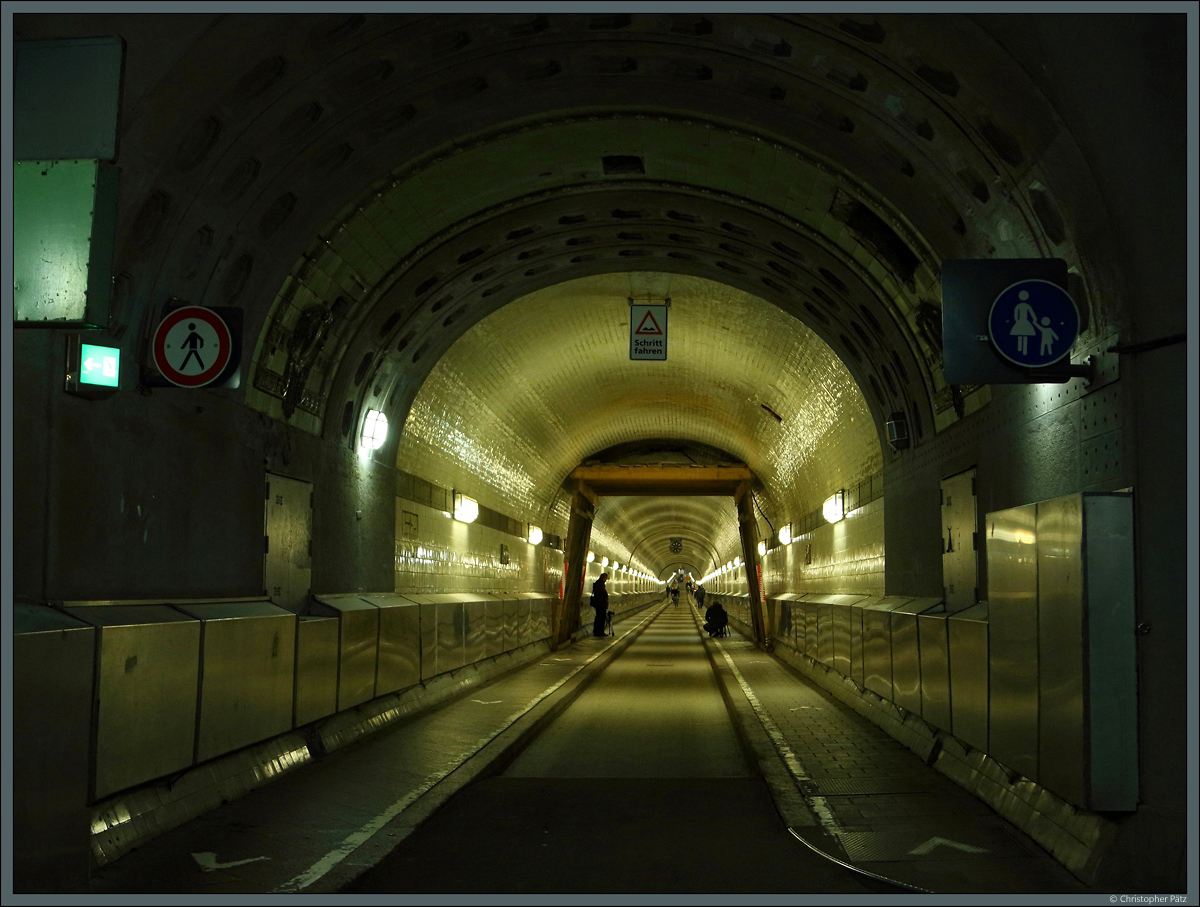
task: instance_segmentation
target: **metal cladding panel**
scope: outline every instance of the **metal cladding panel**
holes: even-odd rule
[[[548,597],[530,601],[530,631],[531,641],[537,641],[547,638],[550,634],[552,600]]]
[[[14,630],[11,669],[13,696],[13,736],[19,743],[13,754],[13,825],[21,835],[21,845],[13,850],[14,877],[32,884],[31,890],[56,891],[65,865],[86,866],[90,854],[87,810],[97,629],[49,606],[14,604],[13,615]]]
[[[817,616],[817,660],[829,667],[833,667],[834,643],[834,631],[832,619],[832,606],[825,601],[809,602],[809,608],[814,608]]]
[[[921,715],[922,702],[921,689],[921,669],[916,611],[924,608],[915,601],[891,610],[888,615],[891,631],[893,701],[902,708]]]
[[[865,608],[878,602],[879,598],[867,598],[851,605],[850,625],[851,629],[851,677],[857,685],[861,687],[865,686],[865,645],[864,612]]]
[[[772,604],[771,609],[775,616],[775,624],[771,635],[776,639],[784,641],[788,644],[792,644],[793,631],[791,624],[791,614],[790,603],[773,596],[770,600]]]
[[[1038,780],[1038,640],[1036,504],[1031,504],[986,515],[985,538],[988,569],[989,631],[989,754],[1002,764],[1032,780]]]
[[[438,625],[437,620],[438,604],[422,599],[419,605],[420,615],[420,624],[421,680],[427,680],[437,675],[438,671],[437,663],[438,647]]]
[[[293,725],[299,727],[332,714],[337,710],[338,644],[339,620],[334,617],[303,616],[298,619],[296,641],[296,664]]]
[[[1133,811],[1139,801],[1136,670],[1134,520],[1131,496],[1123,494],[1084,494],[1086,605],[1088,652],[1088,722],[1090,729],[1090,797],[1086,806],[1093,810]]]
[[[482,660],[487,656],[486,648],[487,636],[486,630],[488,601],[479,597],[475,597],[463,603],[464,637],[464,664],[472,664]]]
[[[202,762],[290,730],[293,716],[296,615],[268,602],[224,602],[175,606],[181,612],[202,622],[202,633],[199,718],[196,742],[196,762]]]
[[[805,601],[801,603],[805,617],[805,653],[807,657],[817,661],[819,645],[818,634],[819,609],[815,603]]]
[[[201,623],[167,606],[104,606],[70,609],[69,614],[99,629],[95,692],[98,702],[95,725],[94,798],[99,798],[190,766],[194,761],[200,664]]]
[[[786,593],[776,597],[779,623],[779,638],[786,641],[789,646],[798,651],[803,651],[803,614],[797,605],[798,593]]]
[[[373,698],[375,694],[375,680],[379,631],[379,609],[357,595],[321,596],[318,602],[337,613],[339,620],[339,656],[338,711],[345,710]]]
[[[465,604],[461,601],[447,601],[445,595],[431,596],[437,601],[437,673],[441,674],[463,667],[465,663]]]
[[[375,689],[375,697],[409,687],[420,681],[420,605],[405,596],[397,594],[362,595],[364,600],[379,608],[379,634]]]
[[[557,600],[535,593],[522,593],[518,595],[517,628],[518,646],[523,646],[535,641],[538,637],[536,633],[539,620],[538,613],[544,604],[550,603]]]
[[[890,612],[895,608],[913,601],[911,597],[893,597],[883,597],[869,606],[864,606],[863,616],[864,650],[864,686],[890,702],[894,699],[891,630]]]
[[[1136,808],[1136,725],[1134,649],[1132,518],[1128,495],[1074,495],[1037,504],[1039,659],[1039,783],[1070,802],[1090,809],[1125,810]]]
[[[949,615],[947,619],[952,727],[951,732],[958,739],[981,751],[988,750],[988,604],[981,604]]]
[[[1085,697],[1085,637],[1082,498],[1078,495],[1039,503],[1036,510],[1039,662],[1038,735],[1038,782],[1073,804],[1085,804],[1088,800],[1086,778],[1088,757]]]
[[[917,617],[921,682],[921,715],[925,721],[941,729],[950,731],[952,722],[950,698],[949,651],[947,617],[945,613],[932,614],[926,613]]]
[[[493,657],[507,651],[504,646],[504,609],[508,599],[500,594],[499,596],[492,596],[485,606],[485,640],[484,645],[485,657]]]
[[[501,651],[512,651],[520,645],[519,624],[518,614],[522,608],[528,609],[528,604],[514,598],[508,598],[503,601],[501,617]]]

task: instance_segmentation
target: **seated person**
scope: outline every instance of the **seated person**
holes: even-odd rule
[[[727,614],[720,603],[714,603],[705,611],[705,621],[703,628],[711,636],[722,635],[728,623],[728,618]]]

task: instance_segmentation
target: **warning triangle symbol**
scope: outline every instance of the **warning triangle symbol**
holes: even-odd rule
[[[647,312],[638,328],[634,331],[636,335],[660,335],[663,333],[653,316],[653,312]]]

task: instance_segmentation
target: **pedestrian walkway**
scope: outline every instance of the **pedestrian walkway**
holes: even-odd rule
[[[728,638],[705,640],[730,685],[742,695],[735,707],[754,716],[743,723],[759,727],[770,743],[759,742],[760,757],[775,788],[777,801],[797,837],[833,858],[848,862],[870,872],[936,893],[1087,893],[1091,891],[1028,837],[865,718],[838,701],[778,659],[736,633]],[[767,749],[773,750],[777,761],[760,756]]]
[[[136,902],[138,894],[311,894],[339,892],[373,866],[459,790],[517,752],[570,705],[585,687],[665,610],[677,621],[684,615],[664,603],[617,621],[615,638],[583,638],[420,715],[400,721],[325,758],[318,758],[273,782],[160,837],[96,872],[76,903],[92,903],[98,895],[120,894],[122,903]],[[736,633],[723,639],[707,639],[689,602],[688,610],[712,658],[738,728],[755,755],[798,849],[808,846],[879,875],[932,892],[1005,892],[1086,893],[1087,889],[1031,842],[878,728]],[[573,806],[586,812],[586,798]]]

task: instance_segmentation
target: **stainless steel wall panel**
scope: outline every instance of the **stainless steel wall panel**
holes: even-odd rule
[[[436,648],[437,670],[438,675],[463,667],[465,663],[465,648],[466,636],[464,596],[441,593],[427,596],[436,603],[437,650]]]
[[[87,867],[89,858],[88,803],[95,671],[96,628],[50,606],[14,604],[11,674],[13,696],[12,727],[14,736],[12,806],[13,827],[20,830],[20,845],[12,849],[14,877],[35,891],[59,891],[64,866]]]
[[[916,599],[896,607],[888,612],[891,634],[893,703],[920,716],[922,707],[921,684],[922,679],[917,620],[917,615],[928,607],[928,603],[920,599]]]
[[[190,766],[194,761],[200,662],[201,623],[163,605],[78,607],[68,610],[72,616],[96,627],[99,635],[95,692],[98,700],[95,725],[94,797],[99,798]]]
[[[420,635],[420,605],[406,596],[394,593],[363,595],[363,599],[379,609],[379,635],[374,696],[379,696],[407,688],[420,681],[421,640]]]
[[[1132,512],[1128,495],[1077,494],[1037,504],[1039,675],[1039,783],[1073,803],[1092,809],[1129,810],[1136,808],[1137,779],[1134,644]]]
[[[988,514],[985,523],[985,540],[988,571],[989,629],[989,754],[1004,765],[1036,781],[1038,773],[1038,641],[1036,504]]]
[[[520,645],[519,622],[519,612],[524,607],[527,611],[528,605],[515,598],[510,597],[503,600],[501,651],[512,651]]]
[[[518,596],[517,623],[516,627],[519,647],[526,645],[534,641],[534,613],[540,605],[540,600],[531,593],[525,593]]]
[[[530,600],[530,641],[535,642],[549,637],[551,628],[551,609],[553,602],[548,596]]]
[[[818,660],[819,644],[819,607],[817,603],[808,601],[807,597],[801,604],[805,617],[805,655],[814,660]]]
[[[890,612],[895,608],[913,601],[912,597],[886,596],[869,605],[865,605],[863,610],[864,656],[864,686],[890,702],[894,700]]]
[[[950,678],[951,732],[958,739],[981,751],[988,751],[988,604],[981,604],[949,615],[947,621]]]
[[[948,625],[946,614],[925,612],[917,616],[921,686],[921,716],[927,723],[950,732],[952,724],[950,694]]]
[[[420,650],[421,656],[420,667],[422,681],[427,680],[437,675],[437,654],[438,650],[437,639],[437,604],[429,600],[424,596],[406,595],[418,603],[420,619]]]
[[[485,633],[485,657],[494,657],[508,650],[504,644],[504,621],[505,609],[511,599],[505,595],[496,595],[486,606]]]
[[[248,601],[177,605],[179,611],[201,622],[202,632],[199,710],[195,761],[202,762],[291,730],[294,704],[296,614],[268,602]]]
[[[298,618],[296,644],[296,664],[293,723],[297,728],[332,714],[337,711],[338,639],[339,623],[337,618],[306,615]]]
[[[829,667],[833,667],[834,643],[834,631],[831,606],[827,600],[821,599],[814,601],[810,599],[809,606],[815,607],[817,624],[817,660]]]
[[[878,602],[879,598],[866,598],[851,605],[851,678],[860,687],[865,686],[865,645],[864,622],[864,609],[869,606]]]
[[[1038,750],[1038,782],[1073,803],[1082,804],[1087,800],[1086,780],[1085,679],[1085,616],[1082,499],[1077,495],[1039,503],[1036,510],[1037,562],[1037,612],[1039,645]]]
[[[1105,811],[1131,811],[1137,808],[1139,793],[1134,530],[1133,500],[1128,494],[1084,494],[1085,533],[1084,555],[1087,596],[1088,715],[1090,768],[1088,809]]]
[[[357,595],[322,595],[317,600],[316,604],[332,610],[339,618],[339,661],[338,710],[342,711],[374,698],[379,631],[379,609]]]
[[[463,601],[464,637],[464,664],[473,664],[486,658],[486,642],[487,638],[486,627],[488,600],[478,595],[472,595],[469,601]]]

